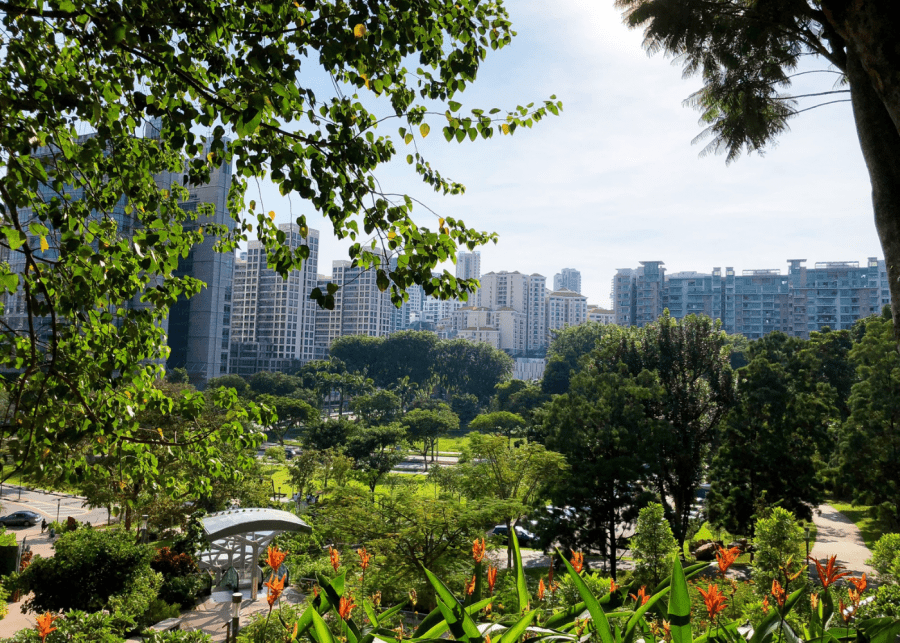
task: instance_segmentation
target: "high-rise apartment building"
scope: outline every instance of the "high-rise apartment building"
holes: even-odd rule
[[[576,326],[587,322],[587,298],[579,293],[565,288],[551,292],[547,297],[546,308],[547,321],[548,344],[553,330],[560,330],[570,326]]]
[[[481,274],[480,267],[480,252],[458,252],[456,263],[456,277],[460,279],[480,279]]]
[[[327,356],[333,341],[339,337],[353,335],[385,336],[391,333],[394,307],[390,299],[390,291],[380,292],[376,282],[376,270],[365,270],[353,266],[351,261],[340,260],[332,262],[332,275],[328,277],[322,276],[318,277],[319,287],[324,290],[329,282],[335,284],[339,287],[335,295],[335,306],[333,310],[318,309],[316,318],[316,352],[319,358]]]
[[[605,325],[615,324],[615,311],[610,309],[606,309],[593,305],[588,305],[587,310],[587,320]]]
[[[513,355],[522,355],[525,351],[526,325],[526,316],[522,313],[509,308],[494,310],[481,307],[461,307],[452,314],[452,325],[457,337],[471,341],[487,343],[494,347]]]
[[[547,346],[545,277],[537,274],[527,275],[517,272],[490,272],[482,276],[479,297],[480,307],[495,310],[507,308],[525,315],[526,331],[524,345],[524,355],[545,350]]]
[[[267,265],[266,248],[258,241],[249,242],[246,257],[235,260],[231,320],[231,333],[229,373],[249,376],[261,371],[285,371],[295,363],[306,363],[314,358],[315,323],[318,305],[308,297],[317,284],[319,232],[310,228],[307,238],[302,237],[297,224],[283,224],[278,227],[285,235],[285,245],[293,250],[305,245],[309,248],[310,253],[301,270],[292,270],[286,280]]]
[[[204,285],[199,293],[189,299],[181,297],[170,307],[168,319],[163,323],[170,351],[165,365],[167,369],[185,368],[193,385],[203,388],[207,380],[227,372],[230,337],[231,289],[234,255],[215,251],[216,237],[208,234],[205,241],[190,250],[187,257],[181,258],[173,274],[178,277],[189,276],[200,280]],[[212,171],[209,182],[199,186],[190,186],[187,201],[180,205],[185,211],[198,213],[197,219],[184,222],[185,230],[196,230],[214,223],[232,230],[235,224],[227,209],[227,197],[231,179],[231,165],[224,165]],[[127,200],[124,195],[107,215],[115,220],[120,234],[129,238],[138,224],[135,218],[126,214]],[[3,320],[13,329],[24,320],[25,308],[21,292],[7,298]],[[183,180],[184,172],[165,172],[153,176],[157,186],[167,190]],[[146,138],[158,137],[159,119],[147,123],[143,132]],[[20,253],[10,253],[8,260],[13,271],[25,268]],[[81,199],[83,188],[66,187],[62,191],[71,199]],[[55,187],[47,185],[38,189],[47,199],[57,196]],[[128,307],[139,307],[149,305],[141,302],[139,292],[131,301],[124,303]],[[36,156],[48,156],[53,152],[49,147],[35,151]],[[50,233],[51,247],[44,253],[49,259],[55,251]],[[79,144],[97,135],[88,133],[77,140]],[[36,320],[40,328],[48,320]],[[28,213],[23,211],[23,218],[27,219]]]
[[[554,283],[553,290],[558,291],[565,289],[575,293],[581,293],[581,273],[577,269],[565,268],[554,276]]]
[[[194,277],[206,284],[200,292],[189,299],[181,298],[170,308],[167,339],[170,351],[166,369],[183,368],[187,370],[191,383],[202,388],[208,379],[227,373],[230,341],[230,324],[234,254],[215,251],[216,238],[208,235],[204,241],[190,250],[187,257],[180,260],[175,275]],[[188,201],[182,205],[183,210],[202,212],[196,219],[185,223],[185,229],[197,229],[212,224],[223,225],[232,231],[235,223],[227,208],[227,200],[232,174],[231,166],[226,164],[212,171],[208,184],[190,187]],[[168,189],[183,180],[183,173],[168,172],[154,176],[159,188]],[[145,128],[145,137],[155,137],[158,131],[158,122],[150,121]]]
[[[703,314],[722,321],[723,330],[731,334],[740,334],[755,340],[775,330],[806,339],[810,332],[827,327],[835,330],[848,329],[859,319],[879,312],[890,300],[886,270],[883,259],[869,258],[864,267],[857,262],[823,262],[810,269],[803,265],[806,260],[790,260],[788,274],[783,274],[777,269],[745,270],[738,276],[732,267],[714,268],[711,273],[682,272],[665,275],[661,262],[642,262],[642,268],[619,270],[613,280],[613,296],[616,324],[642,326],[655,320],[667,307],[672,316],[679,319],[691,314]],[[653,268],[648,277],[648,265]]]

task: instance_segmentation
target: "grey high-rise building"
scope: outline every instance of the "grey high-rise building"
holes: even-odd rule
[[[581,273],[577,269],[565,268],[554,276],[554,291],[559,291],[563,289],[576,293],[581,293]]]
[[[203,243],[193,247],[186,258],[180,259],[175,275],[195,277],[206,285],[190,299],[181,298],[170,308],[167,340],[170,351],[166,364],[166,369],[183,368],[187,370],[191,383],[203,389],[208,379],[227,373],[230,339],[230,326],[234,254],[226,252],[217,252],[214,248],[217,238],[208,234]],[[190,186],[188,201],[182,205],[184,210],[201,212],[196,219],[186,222],[184,228],[192,230],[211,224],[223,225],[233,231],[235,222],[228,212],[227,198],[232,176],[231,165],[227,164],[213,170],[208,183],[200,186]],[[183,180],[183,173],[168,172],[154,176],[159,188],[169,189]],[[145,136],[153,138],[159,126],[151,121],[145,128]]]
[[[613,280],[613,296],[616,324],[642,326],[655,321],[667,308],[673,317],[680,319],[690,314],[703,314],[722,321],[722,327],[726,332],[757,339],[772,331],[780,331],[797,337],[808,338],[810,332],[828,327],[834,330],[848,329],[861,318],[879,313],[882,307],[891,304],[885,262],[871,256],[863,266],[856,262],[821,262],[810,268],[804,267],[805,260],[789,260],[788,275],[777,269],[745,270],[738,276],[732,267],[714,268],[711,273],[682,272],[666,275],[661,262],[642,262],[642,268],[619,270]]]
[[[314,359],[315,324],[318,305],[308,297],[317,284],[319,232],[310,228],[306,237],[301,236],[300,226],[293,224],[283,224],[278,227],[285,235],[284,245],[294,250],[305,245],[311,251],[301,270],[292,270],[285,279],[273,269],[268,267],[266,248],[258,241],[250,242],[246,253],[235,261],[232,304],[230,352],[228,369],[230,373],[249,376],[261,371],[284,371],[296,364],[302,364]]]

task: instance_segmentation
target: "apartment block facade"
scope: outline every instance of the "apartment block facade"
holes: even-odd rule
[[[377,271],[354,267],[351,261],[340,260],[332,262],[332,276],[318,276],[317,282],[323,293],[329,282],[336,284],[339,288],[335,294],[335,306],[333,310],[318,309],[316,313],[315,355],[318,360],[326,357],[334,340],[340,337],[352,335],[385,336],[392,332],[393,314],[396,309],[390,300],[390,291],[380,292],[376,282]],[[387,259],[383,257],[385,265],[389,265]]]
[[[517,272],[490,272],[482,276],[478,300],[480,307],[495,310],[508,308],[525,315],[525,325],[524,354],[542,351],[547,348],[546,292],[546,277],[536,274],[527,275]]]
[[[295,362],[305,363],[313,359],[315,354],[314,345],[317,304],[308,296],[316,286],[319,244],[319,231],[310,229],[304,239],[297,224],[283,224],[278,227],[285,235],[285,245],[293,250],[306,245],[311,253],[300,270],[292,270],[286,280],[267,265],[267,252],[259,241],[250,242],[245,257],[235,260],[232,305],[229,373],[250,376],[259,371],[285,371]]]
[[[587,321],[587,298],[579,293],[563,288],[547,295],[546,309],[547,313],[547,332],[552,335],[552,331],[582,324]]]
[[[882,307],[891,303],[884,260],[871,257],[862,265],[857,262],[822,262],[809,269],[803,259],[789,260],[788,275],[777,269],[745,270],[738,276],[731,267],[713,269],[711,273],[683,272],[666,275],[663,261],[645,262],[638,269],[620,269],[612,281],[616,324],[642,326],[655,321],[667,307],[672,316],[679,319],[691,314],[703,314],[722,321],[722,327],[728,334],[740,334],[755,340],[775,330],[808,339],[810,331],[818,331],[827,326],[833,330],[848,329],[859,319],[880,312]]]
[[[480,279],[481,272],[480,265],[480,252],[458,252],[456,263],[456,277],[462,279]]]
[[[566,289],[575,293],[581,293],[581,273],[577,269],[565,268],[560,273],[555,274],[553,289],[555,291]]]

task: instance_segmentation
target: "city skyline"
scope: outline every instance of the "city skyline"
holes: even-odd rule
[[[399,159],[377,170],[379,181],[392,192],[406,192],[434,211],[416,205],[416,220],[435,229],[438,216],[462,218],[469,227],[499,233],[499,244],[481,247],[481,274],[513,267],[551,277],[568,265],[582,272],[582,292],[592,304],[608,304],[610,280],[617,270],[638,260],[664,256],[673,268],[688,270],[693,266],[733,265],[736,269],[787,269],[786,257],[836,261],[883,255],[872,218],[871,191],[848,102],[831,105],[800,114],[765,156],[744,156],[727,166],[723,156],[698,157],[704,146],[690,143],[702,130],[698,112],[681,104],[701,85],[698,78],[683,80],[680,68],[661,56],[649,57],[642,48],[642,32],[627,30],[613,4],[562,0],[551,10],[535,0],[523,0],[507,6],[517,36],[509,47],[488,55],[476,82],[455,98],[464,108],[512,108],[555,95],[564,103],[564,111],[514,135],[457,144],[443,140],[440,116],[428,116],[432,134],[414,144],[442,174],[466,184],[465,195],[441,197],[419,181],[404,157],[413,149],[398,138],[397,128],[406,124],[387,119],[375,134],[393,136]],[[279,223],[305,213],[311,227],[329,231],[331,227],[302,199],[281,197],[275,189],[264,184],[247,195],[277,212]],[[831,75],[811,74],[795,78],[795,92],[831,90]],[[323,233],[321,254],[330,259],[344,258],[347,244]],[[314,85],[318,96],[328,96],[334,91],[329,77]],[[378,105],[364,90],[359,100]],[[576,266],[570,257],[585,257],[585,263]],[[453,264],[441,266],[455,275]],[[816,64],[799,71],[825,68]]]

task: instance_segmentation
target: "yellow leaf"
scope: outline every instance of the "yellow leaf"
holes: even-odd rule
[[[407,144],[407,145],[413,141],[413,136],[411,133],[407,133],[404,138],[405,144]]]
[[[274,211],[271,211],[267,214],[269,214],[269,218],[274,221],[276,215]]]
[[[299,3],[295,1],[293,4],[295,4],[293,5],[299,9],[301,8],[301,7]]]
[[[439,227],[442,228],[443,228],[445,220],[443,219],[445,218],[439,218]]]
[[[427,137],[430,131],[430,126],[426,123],[422,123],[419,129],[420,133],[423,138]]]
[[[131,399],[131,395],[130,391],[125,391],[124,393],[127,398],[130,399]]]
[[[360,76],[364,81],[365,85],[367,89],[370,89],[370,83],[368,78],[366,74],[360,74]]]
[[[215,152],[211,152],[207,154],[207,160],[211,162],[215,156]]]
[[[364,24],[356,24],[353,31],[356,38],[363,38],[366,33],[366,28]]]
[[[509,128],[507,124],[505,123],[501,125],[501,127],[504,135],[505,134],[509,134]]]
[[[40,245],[41,251],[46,251],[49,249],[49,245],[46,239],[46,237],[42,236],[40,238]]]
[[[388,239],[392,240],[393,239],[397,236],[395,232],[393,231],[389,231],[387,237],[388,235]]]
[[[158,427],[157,430],[160,436],[161,436],[164,440],[165,436],[161,428]]]

